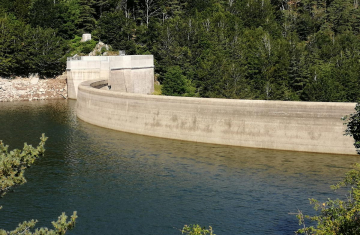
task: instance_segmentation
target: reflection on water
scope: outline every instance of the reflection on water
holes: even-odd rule
[[[54,220],[64,211],[69,214],[76,209],[79,215],[78,223],[72,234],[181,234],[180,230],[184,224],[197,223],[205,226],[212,225],[216,234],[292,234],[298,227],[298,223],[294,215],[287,214],[301,209],[307,213],[314,212],[308,204],[308,197],[324,200],[329,197],[341,197],[345,192],[333,193],[328,186],[341,179],[350,166],[358,160],[358,156],[349,156],[303,153],[234,147],[186,142],[142,136],[114,131],[94,126],[77,119],[74,112],[75,101],[51,101],[0,103],[0,118],[2,125],[0,136],[11,148],[21,148],[24,141],[36,145],[42,132],[50,137],[46,145],[46,156],[26,172],[28,183],[16,188],[15,192],[7,194],[0,202],[3,208],[0,212],[0,228],[12,229],[21,221],[36,218],[41,226],[50,226],[50,221]]]

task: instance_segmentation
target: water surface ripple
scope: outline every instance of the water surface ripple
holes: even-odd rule
[[[74,111],[75,101],[60,101],[18,102],[0,103],[0,119],[1,123],[0,138],[13,149],[22,147],[24,141],[36,146],[42,133],[46,133],[49,139],[46,145],[46,156],[40,160],[26,172],[27,183],[16,188],[0,200],[0,205],[4,206],[0,213],[0,228],[12,229],[21,221],[33,219],[39,220],[39,225],[51,227],[50,222],[56,219],[63,211],[70,215],[75,209],[79,216],[76,227],[70,234],[158,234],[162,235],[181,234],[180,230],[184,224],[196,223],[206,226],[212,225],[217,235],[252,234],[292,234],[299,227],[295,216],[288,213],[301,209],[306,213],[314,213],[307,199],[312,197],[322,200],[339,197],[343,199],[344,191],[332,192],[328,186],[341,179],[352,164],[360,159],[356,156],[303,153],[223,146],[179,141],[142,136],[114,131],[94,126],[77,119]]]

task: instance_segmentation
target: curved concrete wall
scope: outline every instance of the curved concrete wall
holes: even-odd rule
[[[356,154],[352,138],[348,136],[343,136],[345,127],[340,117],[354,112],[355,103],[336,103],[300,102],[245,100],[210,99],[196,98],[157,96],[125,93],[95,89],[90,86],[91,80],[80,84],[78,93],[77,108],[77,116],[81,119],[92,124],[116,130],[152,136],[190,141],[228,145],[286,150],[343,154]]]

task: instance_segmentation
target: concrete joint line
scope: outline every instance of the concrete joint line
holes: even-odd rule
[[[110,70],[123,70],[127,69],[131,70],[142,69],[154,68],[154,66],[148,66],[150,67],[145,67],[131,68],[110,68]]]
[[[70,71],[85,70],[89,70],[89,68],[83,68],[69,69],[68,68],[65,70]],[[90,69],[97,70],[101,70],[101,67],[93,67]],[[102,69],[102,70],[108,70],[106,69]]]

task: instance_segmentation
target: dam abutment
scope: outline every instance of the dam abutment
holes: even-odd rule
[[[127,55],[125,56],[85,56],[72,58],[68,58],[67,63],[67,73],[68,95],[69,99],[77,99],[78,87],[81,82],[97,79],[100,80],[107,80],[113,91],[129,92],[133,93],[150,94],[154,91],[154,59],[152,55]]]

